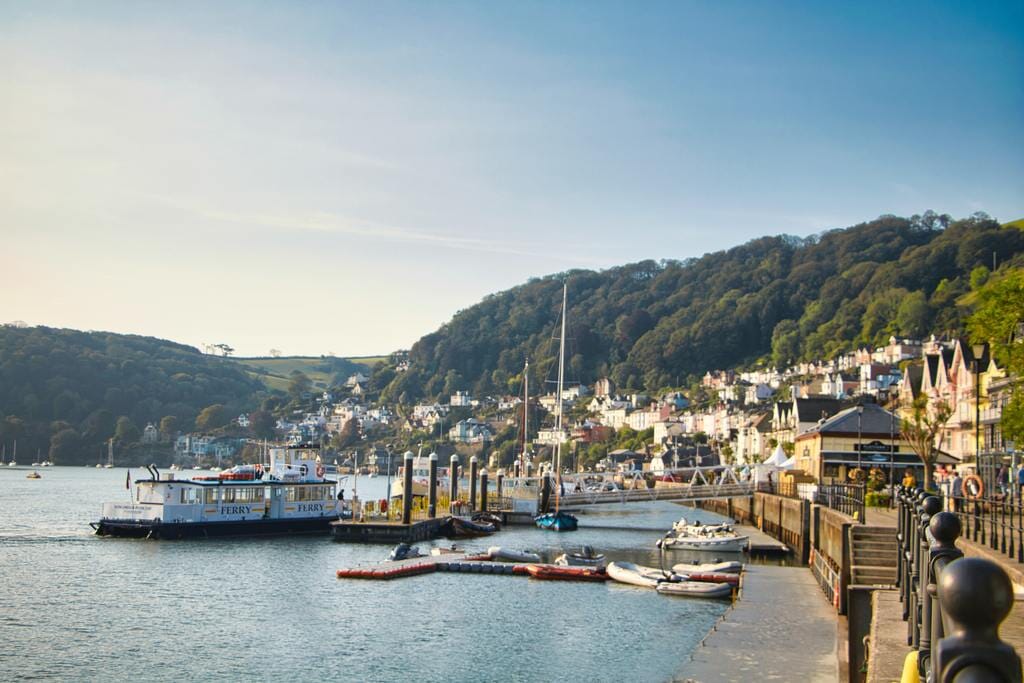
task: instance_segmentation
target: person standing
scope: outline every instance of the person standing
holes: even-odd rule
[[[1020,496],[1019,501],[1024,501],[1024,462],[1018,469],[1017,473],[1018,495]]]

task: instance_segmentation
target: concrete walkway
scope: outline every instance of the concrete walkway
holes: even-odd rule
[[[832,683],[838,679],[837,634],[838,617],[807,568],[758,565],[748,565],[740,598],[682,668],[675,680],[708,683],[720,681],[819,681]]]

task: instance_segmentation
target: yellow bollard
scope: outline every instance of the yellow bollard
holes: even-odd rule
[[[907,654],[904,663],[901,679],[901,683],[920,683],[920,679],[918,669],[918,652],[915,649]]]

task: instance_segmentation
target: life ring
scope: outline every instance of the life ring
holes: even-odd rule
[[[984,493],[984,484],[981,478],[976,474],[971,474],[964,478],[962,485],[963,496],[968,500],[974,501],[981,499]]]
[[[255,471],[257,475],[261,475],[263,472],[263,465],[260,463],[256,463],[254,466],[254,471]]]
[[[300,468],[300,474],[305,477],[308,473],[308,467],[306,464],[302,464]]]
[[[326,472],[325,468],[322,464],[318,464],[316,468],[316,473],[317,477],[322,478],[323,478]]]

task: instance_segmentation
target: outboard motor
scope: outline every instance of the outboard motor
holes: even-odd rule
[[[400,543],[392,550],[388,558],[393,561],[397,561],[419,556],[418,549],[406,543]]]

